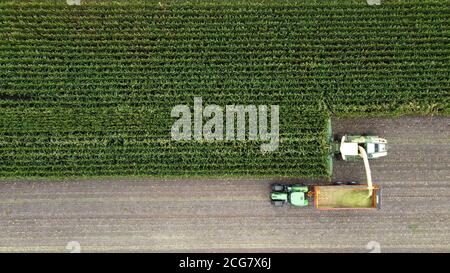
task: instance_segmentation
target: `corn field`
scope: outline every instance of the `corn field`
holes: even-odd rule
[[[69,6],[64,0],[18,1],[0,1],[0,177],[146,176],[159,177],[246,177],[299,177],[310,178],[329,177],[327,158],[329,151],[327,121],[330,116],[341,117],[419,115],[450,115],[450,1],[383,1],[381,6],[368,6],[365,1],[253,1],[249,0],[193,1],[81,1],[81,6]],[[207,104],[226,105],[280,105],[280,143],[277,151],[261,154],[259,141],[173,141],[169,132],[174,120],[170,115],[171,109],[178,104],[192,105],[193,98],[201,96]]]

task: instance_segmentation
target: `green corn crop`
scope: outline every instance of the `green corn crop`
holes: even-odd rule
[[[450,1],[383,1],[382,6],[368,6],[365,0],[337,1],[231,1],[139,1],[135,0],[111,1],[82,1],[82,6],[68,6],[65,0],[19,1],[0,1],[0,177],[142,176],[165,177],[228,176],[301,177],[310,178],[327,177],[328,136],[327,121],[330,115],[342,117],[363,116],[395,116],[407,114],[450,114]],[[202,97],[206,104],[280,105],[280,142],[278,150],[270,153],[260,153],[260,141],[173,141],[169,132],[175,119],[170,116],[171,109],[178,104],[193,105],[193,97]]]

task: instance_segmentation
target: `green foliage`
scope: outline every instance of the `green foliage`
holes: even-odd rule
[[[408,114],[449,114],[450,32],[448,28],[450,8],[447,1],[387,1],[380,6],[366,6],[365,1],[230,1],[83,1],[82,6],[67,6],[64,1],[0,1],[0,177],[41,177],[140,175],[160,177],[215,176],[327,177],[327,119],[330,114],[341,116],[392,116]],[[170,129],[174,119],[170,117],[170,110],[177,104],[192,105],[194,96],[202,96],[205,104],[225,105],[229,104],[280,105],[280,147],[276,152],[264,154],[260,153],[260,142],[173,142],[170,137]]]

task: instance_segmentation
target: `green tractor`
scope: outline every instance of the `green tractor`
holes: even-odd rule
[[[340,141],[335,141],[333,146],[333,150],[335,154],[340,154],[343,160],[349,161],[358,160],[362,159],[361,150],[359,147],[364,148],[367,154],[367,159],[373,159],[383,157],[387,155],[387,140],[376,136],[350,135],[344,135]]]
[[[272,186],[271,201],[274,206],[282,206],[288,203],[294,206],[299,207],[304,207],[308,206],[307,194],[309,190],[307,186],[299,185],[300,184],[289,185],[273,184]]]

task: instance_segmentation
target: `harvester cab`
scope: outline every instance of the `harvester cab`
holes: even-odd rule
[[[358,160],[362,158],[360,152],[360,147],[364,148],[367,154],[367,159],[373,159],[382,157],[387,155],[387,140],[376,136],[349,135],[344,135],[340,141],[335,142],[335,152],[340,154],[343,160]]]

